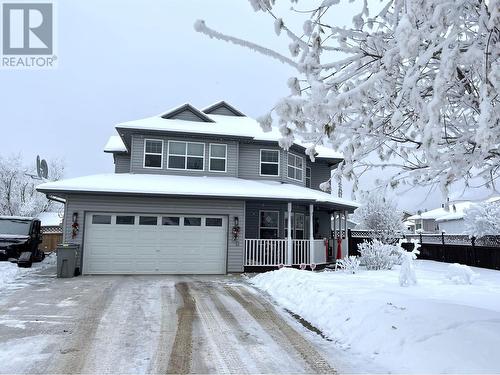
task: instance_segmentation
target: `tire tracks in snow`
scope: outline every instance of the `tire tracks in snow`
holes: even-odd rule
[[[177,309],[177,330],[172,349],[166,371],[167,374],[189,374],[191,371],[193,342],[192,343],[193,323],[196,313],[196,303],[190,292],[187,282],[180,282],[175,284],[175,288],[182,298],[183,303],[182,306]]]
[[[207,285],[203,283],[194,283],[198,301],[197,310],[203,327],[206,331],[206,336],[209,343],[216,347],[216,355],[219,359],[216,369],[217,373],[244,374],[248,374],[249,372],[240,356],[231,344],[231,340],[229,332],[234,335],[235,326],[227,326],[225,318],[232,316],[226,309],[228,315],[223,315],[221,320],[214,314],[213,307],[204,301],[203,296],[207,297],[213,302],[214,300],[213,285]],[[222,302],[219,307],[223,307]]]
[[[336,372],[317,350],[303,337],[294,329],[277,313],[272,305],[263,299],[258,299],[243,287],[238,287],[236,291],[234,287],[226,285],[224,288],[262,327],[273,339],[277,343],[286,350],[288,349],[297,352],[313,373],[324,374],[336,374]]]

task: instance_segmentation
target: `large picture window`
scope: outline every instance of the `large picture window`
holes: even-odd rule
[[[277,239],[279,236],[279,211],[260,211],[259,226],[259,235],[261,239]]]
[[[144,148],[144,168],[156,168],[161,169],[163,166],[163,141],[161,140],[145,139]]]
[[[260,175],[267,176],[279,176],[279,150],[270,150],[260,149]]]
[[[205,143],[170,141],[168,143],[168,169],[194,170],[204,170]]]
[[[215,172],[226,172],[227,158],[227,145],[223,144],[210,144],[209,155],[209,170]]]
[[[288,163],[287,174],[288,178],[299,181],[303,181],[303,158],[290,153],[288,155]]]

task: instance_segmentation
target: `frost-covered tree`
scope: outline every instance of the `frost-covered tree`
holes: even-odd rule
[[[361,229],[374,231],[374,235],[385,241],[391,240],[397,232],[403,232],[405,229],[402,219],[403,215],[392,200],[385,197],[382,194],[375,192],[365,194],[362,198],[362,205],[354,211],[353,217],[353,221],[357,223],[356,229]]]
[[[462,180],[467,184],[474,178],[484,178],[484,183],[491,186],[500,174],[500,30],[500,0],[384,0],[380,3],[361,1],[359,14],[354,15],[351,27],[341,27],[331,22],[331,14],[335,12],[339,0],[293,1],[296,15],[303,15],[303,28],[296,30],[276,13],[275,0],[249,0],[255,11],[264,13],[272,17],[276,34],[285,34],[289,41],[290,57],[244,40],[223,34],[210,28],[201,19],[194,24],[196,30],[209,36],[249,48],[294,67],[298,73],[289,79],[290,95],[278,101],[269,113],[259,119],[264,129],[268,129],[276,119],[282,135],[281,146],[288,149],[296,136],[316,144],[325,144],[343,153],[345,159],[337,168],[336,179],[342,175],[353,181],[356,190],[359,176],[368,169],[391,166],[395,172],[387,182],[392,188],[402,184],[412,186],[438,183],[445,195],[451,182]],[[375,15],[369,12],[368,4],[381,8]],[[313,160],[316,149],[312,146],[305,151]]]
[[[500,200],[497,201],[480,203],[473,205],[465,211],[464,221],[465,223],[465,233],[478,238],[488,235],[500,235]]]
[[[5,158],[0,156],[0,215],[17,216],[37,216],[40,212],[57,211],[61,208],[61,205],[53,201],[48,200],[45,195],[36,191],[36,186],[43,182],[30,176],[35,174],[34,169],[23,165],[23,161],[21,155],[16,155]],[[50,162],[49,167],[49,180],[55,180],[59,179],[63,176],[64,167],[60,161],[55,160]]]

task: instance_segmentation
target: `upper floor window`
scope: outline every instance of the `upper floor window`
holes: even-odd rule
[[[163,140],[145,139],[144,148],[144,168],[163,168]]]
[[[269,176],[279,176],[279,150],[272,150],[260,149],[260,175]]]
[[[223,144],[210,144],[209,157],[209,170],[216,172],[226,172],[227,158],[227,145]]]
[[[168,169],[194,170],[204,170],[205,143],[170,141],[168,143]]]
[[[290,153],[288,155],[288,163],[287,174],[288,178],[300,181],[303,181],[303,158]]]
[[[311,186],[311,169],[310,167],[306,167],[306,172],[305,183],[306,187],[310,188]]]

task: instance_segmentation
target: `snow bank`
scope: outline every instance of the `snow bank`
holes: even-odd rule
[[[472,270],[469,266],[456,263],[452,263],[454,264],[449,265],[447,271],[446,277],[451,281],[456,284],[472,284],[473,280],[477,278],[479,275],[472,271]]]
[[[52,266],[56,264],[56,254],[52,254],[47,256],[43,262],[37,263],[33,263],[32,268],[19,268],[17,264],[6,261],[0,262],[0,291],[19,287],[19,284],[25,283],[34,272],[40,271]]]
[[[394,372],[431,373],[442,372],[500,372],[500,358],[497,354],[500,334],[500,271],[474,269],[481,277],[472,285],[456,285],[446,278],[447,264],[428,261],[415,261],[418,284],[409,288],[399,287],[399,265],[392,270],[374,271],[361,270],[355,275],[339,272],[324,272],[316,273],[286,268],[258,275],[250,280],[254,285],[267,292],[282,306],[301,316],[318,328],[344,350],[348,360],[362,371],[366,371],[368,364]]]

